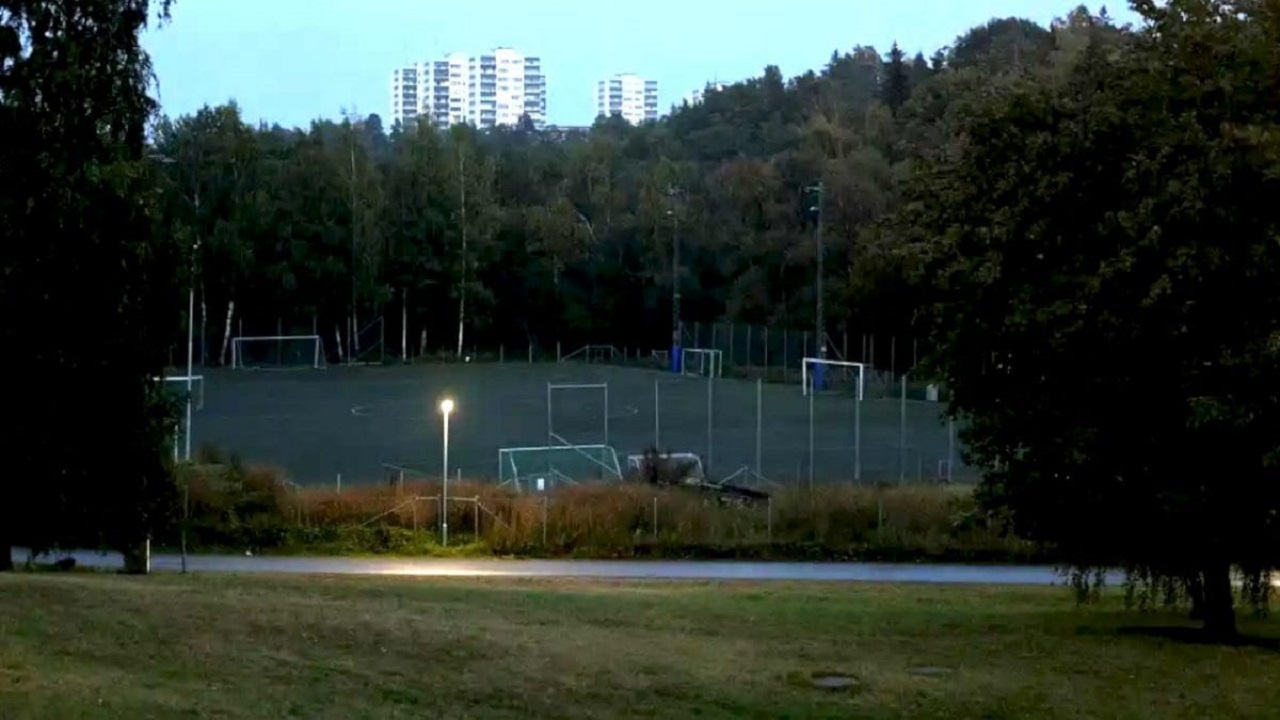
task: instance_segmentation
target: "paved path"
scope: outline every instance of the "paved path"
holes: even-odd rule
[[[203,572],[374,575],[398,575],[432,577],[560,577],[614,579],[753,580],[758,581],[838,581],[1004,585],[1035,585],[1062,584],[1063,579],[1052,567],[866,563],[807,563],[787,562],[503,560],[319,558],[217,555],[193,555],[187,559],[190,572]],[[80,567],[117,568],[122,564],[119,554],[72,553]],[[163,572],[177,572],[181,566],[178,555],[154,555],[152,569]],[[14,551],[15,562],[25,562],[26,550]],[[1108,582],[1120,582],[1118,574]]]

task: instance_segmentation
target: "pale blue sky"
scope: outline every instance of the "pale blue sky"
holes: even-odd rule
[[[1068,0],[654,0],[627,3],[594,0],[176,0],[171,24],[149,31],[143,42],[153,56],[163,111],[174,116],[235,98],[248,120],[305,126],[315,117],[338,117],[344,108],[388,117],[390,73],[395,66],[457,50],[472,54],[498,46],[511,46],[542,59],[548,87],[548,121],[557,124],[588,124],[593,118],[595,81],[628,70],[658,80],[662,110],[710,80],[733,81],[759,75],[766,64],[777,64],[787,78],[824,65],[833,51],[864,43],[885,53],[896,39],[909,55],[921,50],[927,56],[971,27],[995,17],[1021,16],[1046,24],[1080,3]],[[1114,18],[1133,20],[1123,0],[1108,6]]]

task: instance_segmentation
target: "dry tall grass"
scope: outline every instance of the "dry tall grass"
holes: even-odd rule
[[[769,500],[743,504],[725,502],[713,495],[684,487],[662,488],[640,483],[574,486],[545,493],[520,493],[488,483],[464,482],[449,484],[448,523],[451,542],[502,555],[604,557],[658,556],[976,560],[1029,560],[1036,554],[1031,545],[1003,533],[1001,525],[978,508],[970,492],[942,487],[881,488],[867,487],[829,487],[776,490]],[[441,526],[441,484],[411,481],[394,485],[369,485],[346,489],[287,488],[270,469],[203,466],[192,473],[192,524],[199,542],[218,546],[253,545],[261,548],[318,545],[333,551],[431,551]]]

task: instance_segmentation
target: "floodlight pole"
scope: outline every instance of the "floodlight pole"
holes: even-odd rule
[[[675,186],[669,186],[667,195],[673,199],[672,208],[667,211],[672,220],[672,319],[671,368],[673,372],[682,372],[682,333],[680,309],[681,300],[679,270],[680,256],[680,244],[678,218],[674,205],[674,198],[683,191]]]
[[[655,452],[660,452],[660,396],[659,381],[655,379],[654,384],[654,448]]]
[[[186,383],[184,457],[185,462],[190,463],[191,457],[193,374],[194,316],[194,292],[196,257],[200,244],[198,239],[193,243],[190,261],[191,274],[189,278],[188,307],[188,330]],[[183,518],[180,535],[181,571],[184,575],[188,569],[187,548],[187,527],[189,520],[189,476],[183,481]]]
[[[762,388],[763,378],[757,378],[756,387],[756,431],[755,466],[757,481],[763,478],[761,469],[762,435]]]
[[[827,356],[824,332],[825,328],[824,307],[824,258],[825,252],[823,232],[823,214],[825,187],[823,182],[807,189],[817,194],[816,204],[810,208],[816,213],[816,231],[815,235],[816,253],[816,280],[815,287],[816,297],[815,320],[815,337],[817,345],[817,357],[824,360]]]
[[[184,460],[188,462],[191,460],[192,401],[193,380],[194,308],[195,258],[201,243],[197,240],[193,245],[191,259],[191,275],[189,279],[188,306],[188,329],[186,387],[187,392],[185,422],[185,437]]]

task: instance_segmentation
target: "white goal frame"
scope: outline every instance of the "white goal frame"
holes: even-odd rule
[[[500,448],[498,452],[499,477],[499,486],[511,485],[518,493],[525,489],[522,485],[523,480],[544,481],[543,485],[534,489],[541,491],[547,490],[545,480],[571,484],[579,484],[577,480],[566,475],[553,468],[544,472],[535,470],[521,474],[516,458],[520,454],[567,452],[580,454],[593,464],[599,467],[602,473],[615,480],[622,480],[622,470],[619,464],[616,450],[609,445],[562,445],[535,447]]]
[[[231,369],[248,369],[244,363],[241,351],[241,345],[246,342],[275,342],[309,340],[314,343],[314,348],[311,368],[316,369],[324,369],[323,341],[319,335],[294,335],[290,336],[252,336],[236,337],[231,339]]]
[[[684,452],[674,452],[670,453],[659,453],[655,455],[635,454],[627,456],[628,471],[640,471],[643,467],[645,462],[651,458],[661,461],[690,464],[695,468],[691,475],[700,480],[705,480],[706,476],[701,457],[698,453]],[[681,481],[689,479],[683,477]]]
[[[180,386],[182,391],[189,393],[192,405],[194,411],[201,411],[204,407],[205,388],[203,375],[184,376],[173,376],[155,377],[154,380],[161,383],[164,387],[169,388],[175,386]]]
[[[723,377],[723,353],[720,349],[698,348],[681,348],[681,373],[685,375],[719,378]],[[698,372],[690,372],[689,360],[691,355],[697,358]]]
[[[821,358],[807,357],[802,359],[802,395],[807,396],[810,391],[811,368],[820,365],[829,367],[850,368],[857,370],[857,400],[862,402],[865,398],[865,382],[868,365],[863,363]]]
[[[588,363],[607,363],[616,362],[619,356],[623,354],[613,345],[598,345],[586,345],[563,357],[559,362],[566,362],[578,358]]]

